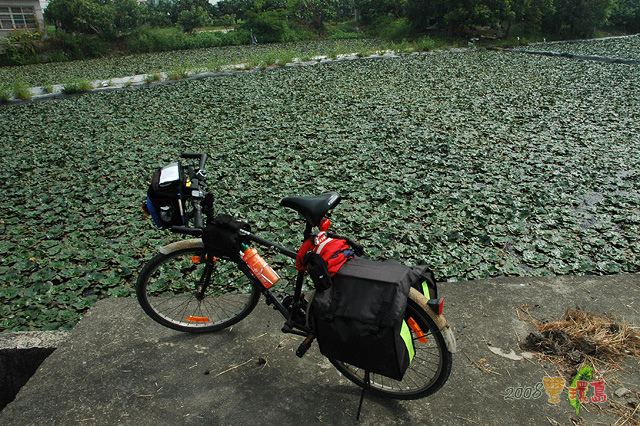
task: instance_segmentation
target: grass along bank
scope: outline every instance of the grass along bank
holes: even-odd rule
[[[269,67],[318,63],[327,59],[336,60],[348,57],[367,57],[385,54],[405,54],[451,48],[443,42],[425,37],[416,41],[388,42],[372,40],[348,40],[317,42],[306,42],[260,46],[208,49],[193,55],[194,64],[188,63],[178,66],[178,61],[185,52],[173,52],[161,54],[145,54],[131,56],[133,63],[137,60],[145,64],[144,68],[109,66],[103,74],[98,70],[86,68],[85,64],[81,62],[75,63],[80,70],[75,72],[76,75],[111,75],[104,78],[78,77],[72,80],[65,77],[66,82],[61,83],[59,71],[68,71],[70,63],[61,63],[58,72],[47,73],[48,64],[25,66],[25,70],[36,69],[30,81],[48,81],[41,86],[35,85],[30,89],[22,76],[4,90],[0,87],[0,102],[6,102],[12,99],[22,100],[61,93],[69,94],[84,92],[107,87],[117,88],[156,83],[163,81],[179,80],[200,74],[232,72],[241,70],[264,69]],[[147,73],[125,74],[128,70],[156,67]],[[16,82],[20,82],[21,92],[10,89],[16,86]],[[109,60],[102,59],[89,61],[99,63],[109,63]],[[149,56],[158,58],[154,61],[146,61]],[[161,66],[163,59],[169,62]],[[0,68],[1,77],[3,68]]]

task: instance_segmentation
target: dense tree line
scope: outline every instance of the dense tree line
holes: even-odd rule
[[[241,23],[264,36],[272,35],[275,41],[288,31],[292,25],[305,25],[315,31],[321,31],[328,21],[354,20],[363,25],[375,25],[381,19],[405,19],[413,31],[420,32],[435,28],[456,35],[478,26],[501,28],[508,33],[514,24],[521,24],[531,29],[560,35],[586,37],[591,36],[596,29],[608,25],[615,25],[626,31],[640,31],[640,0],[223,0],[214,5],[205,0],[160,0],[141,5],[135,0],[52,0],[45,11],[45,18],[59,29],[68,32],[77,32],[111,38],[144,25],[155,27],[177,25],[187,32],[212,23],[234,25]]]
[[[476,26],[490,26],[503,28],[508,32],[514,24],[521,24],[534,31],[543,31],[561,36],[590,37],[598,27],[616,26],[625,31],[633,32],[640,31],[640,0],[327,0],[223,0],[216,5],[217,13],[242,20],[253,14],[280,12],[284,16],[312,23],[315,28],[321,28],[327,19],[336,20],[354,19],[365,25],[375,25],[380,18],[406,19],[414,31],[421,32],[431,28],[445,30],[452,36]]]
[[[261,42],[279,42],[328,37],[334,38],[357,37],[367,34],[383,38],[400,39],[435,31],[453,37],[464,37],[489,30],[508,38],[515,27],[521,33],[545,34],[557,38],[591,37],[597,29],[615,28],[625,32],[640,32],[640,0],[222,0],[213,5],[207,0],[149,0],[142,4],[135,0],[51,0],[44,13],[45,20],[57,30],[44,40],[39,32],[33,34],[16,32],[3,40],[0,55],[0,66],[103,56],[113,51],[146,52],[250,43],[252,33]],[[236,30],[230,33],[193,31],[211,25],[232,27]]]

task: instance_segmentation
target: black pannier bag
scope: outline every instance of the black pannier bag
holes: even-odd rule
[[[400,381],[413,358],[414,350],[410,329],[404,319],[404,315],[410,288],[414,282],[420,279],[417,271],[394,260],[376,262],[356,257],[346,262],[332,278],[332,286],[328,290],[316,292],[313,299],[313,315],[316,326],[317,338],[321,353],[327,357],[348,363],[371,373],[377,373]]]
[[[239,234],[239,229],[250,231],[250,226],[245,222],[239,220],[229,215],[221,214],[210,220],[204,230],[202,238],[206,251],[214,256],[229,259],[235,259],[239,256],[240,248],[240,244],[244,242],[242,238]]]
[[[173,226],[181,226],[185,224],[184,212],[185,212],[184,198],[185,194],[185,184],[186,180],[180,163],[176,162],[162,168],[158,168],[152,177],[152,181],[148,190],[146,206],[148,211],[156,225],[163,229],[167,229]]]
[[[436,299],[438,298],[437,293],[437,282],[433,273],[427,266],[421,265],[423,266],[416,266],[411,268],[418,274],[418,279],[412,284],[412,288],[413,287],[425,296],[427,300]]]

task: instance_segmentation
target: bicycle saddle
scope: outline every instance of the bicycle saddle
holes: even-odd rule
[[[313,226],[318,226],[320,222],[327,212],[335,207],[341,201],[341,196],[336,192],[330,192],[316,196],[292,196],[286,197],[281,200],[280,205],[284,207],[288,207],[293,209],[299,213]]]

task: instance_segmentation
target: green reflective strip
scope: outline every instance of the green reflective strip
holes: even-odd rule
[[[423,293],[427,300],[430,300],[430,294],[427,282],[425,280],[422,284]]]
[[[406,347],[409,354],[410,362],[411,362],[415,354],[415,350],[414,350],[411,332],[407,323],[403,319],[401,331],[401,336],[404,342]]]

